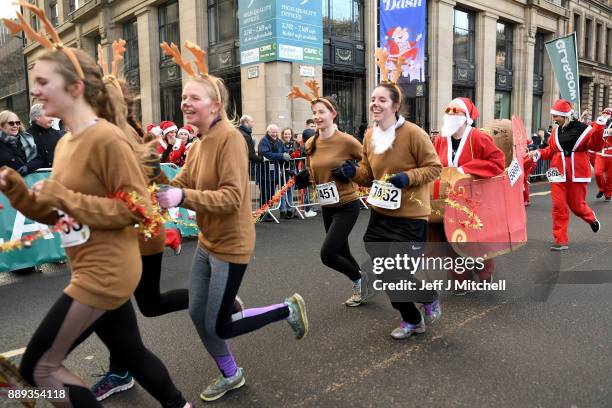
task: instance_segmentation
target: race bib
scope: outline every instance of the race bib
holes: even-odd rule
[[[322,184],[317,184],[316,187],[317,195],[319,204],[326,205],[335,204],[339,202],[339,194],[335,183],[334,181]]]
[[[392,210],[400,208],[401,204],[401,190],[392,184],[375,180],[372,185],[367,201],[368,203],[377,207]]]
[[[549,182],[554,183],[565,182],[566,180],[565,175],[560,173],[558,169],[556,168],[551,168],[546,172],[546,176],[549,181]]]
[[[61,226],[60,233],[61,244],[63,248],[79,246],[88,241],[90,237],[90,230],[87,225],[81,224],[74,220],[65,213],[58,210],[58,214]]]
[[[510,185],[513,186],[520,177],[521,173],[522,175],[522,170],[516,158],[515,158],[510,165],[508,169],[508,174],[510,182]]]

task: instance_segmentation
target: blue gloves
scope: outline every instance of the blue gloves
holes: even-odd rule
[[[350,179],[355,176],[356,172],[356,166],[353,162],[349,161],[345,161],[341,166],[336,168],[332,170],[332,176],[338,180],[346,183],[350,182]]]
[[[397,188],[401,189],[409,185],[409,178],[407,174],[403,172],[400,172],[395,174],[388,179],[388,182],[392,184]]]

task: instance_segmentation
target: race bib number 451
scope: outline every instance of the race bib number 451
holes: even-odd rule
[[[90,236],[90,230],[88,226],[77,222],[65,213],[58,210],[58,215],[61,223],[60,238],[62,247],[72,247],[81,245],[89,240]]]
[[[317,184],[316,188],[318,199],[319,204],[324,205],[328,205],[335,204],[339,202],[339,194],[335,183],[334,181],[322,184]]]
[[[381,208],[393,210],[400,208],[401,204],[401,190],[392,184],[375,180],[373,183],[367,200],[368,204]]]

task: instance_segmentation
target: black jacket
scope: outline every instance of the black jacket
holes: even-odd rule
[[[0,167],[7,166],[16,170],[23,176],[33,172],[41,167],[42,162],[40,161],[38,156],[33,160],[27,163],[25,152],[18,137],[13,137],[9,136],[4,132],[0,131]]]
[[[252,136],[252,129],[239,125],[238,129],[243,136],[248,147],[248,157],[250,162],[262,162],[263,160],[255,151],[255,147],[254,140]]]
[[[53,161],[55,148],[59,140],[65,133],[64,131],[58,130],[51,128],[46,129],[33,122],[32,125],[26,131],[33,136],[37,149],[39,157],[42,162],[42,167],[51,169]]]

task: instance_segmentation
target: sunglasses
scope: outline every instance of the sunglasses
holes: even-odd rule
[[[8,121],[4,123],[8,124],[10,126],[19,126],[21,125],[21,121]]]
[[[462,109],[455,107],[447,107],[444,112],[447,114],[453,115],[457,115],[462,114],[460,115],[465,115],[465,113]]]

